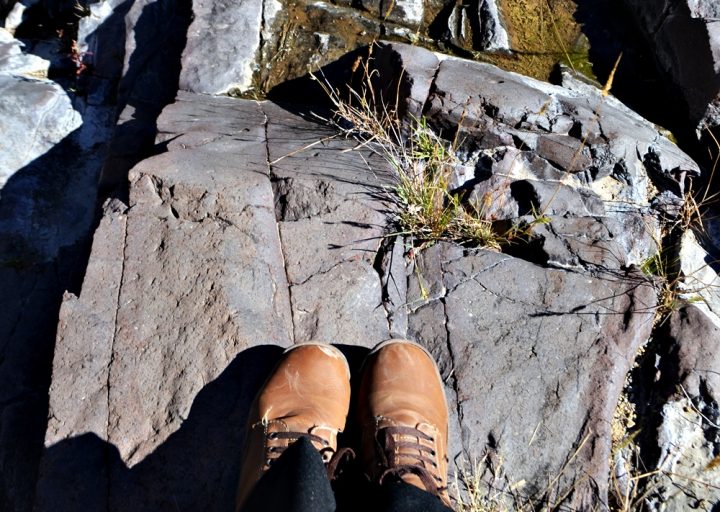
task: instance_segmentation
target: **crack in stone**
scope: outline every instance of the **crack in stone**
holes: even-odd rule
[[[387,279],[384,279],[383,262],[388,252],[386,245],[388,239],[384,239],[379,245],[372,267],[375,271],[378,277],[381,287],[381,297],[380,306],[384,309],[387,328],[387,332],[391,334],[392,328],[390,318],[390,311],[388,310],[387,303],[389,299],[387,288],[392,271],[391,267]]]
[[[345,263],[349,262],[345,260],[337,262],[328,268],[323,270],[320,270],[312,274],[303,280],[299,282],[292,282],[288,279],[289,286],[293,287],[297,286],[301,286],[306,284],[314,278],[318,276],[321,276],[329,273],[338,267]]]
[[[122,292],[124,280],[124,273],[126,257],[129,216],[129,208],[125,204],[125,211],[120,214],[125,216],[121,261],[120,280],[116,297],[116,308],[112,323],[115,327],[113,333],[110,346],[110,359],[108,363],[108,371],[106,385],[106,398],[107,414],[105,440],[107,443],[104,453],[107,480],[106,509],[109,512],[111,503],[111,485],[112,455],[110,452],[110,429],[111,401],[110,395],[111,381],[111,377],[115,355],[114,347],[118,333],[118,319],[120,307],[120,300]]]
[[[275,221],[280,256],[282,260],[283,268],[285,275],[285,282],[288,292],[290,321],[292,329],[291,338],[292,344],[296,343],[296,332],[297,328],[295,322],[293,311],[294,305],[292,286],[288,275],[287,262],[284,252],[284,248],[282,234],[280,227],[280,219],[278,219],[276,210],[274,206],[276,198],[275,193],[275,188],[272,186],[273,174],[270,156],[269,139],[268,135],[269,117],[263,108],[261,102],[256,102],[263,114],[263,125],[264,139],[266,154],[266,161],[268,176],[270,183],[270,187],[273,197],[273,206],[272,211]]]
[[[462,445],[462,451],[466,457],[470,457],[469,447],[469,443],[466,437],[462,422],[464,417],[463,408],[460,400],[460,396],[458,382],[456,374],[456,360],[450,338],[450,330],[448,324],[449,320],[447,312],[447,305],[443,297],[442,301],[444,320],[443,324],[446,332],[446,346],[450,359],[451,369],[447,379],[451,384],[455,396],[453,401],[458,418],[457,420],[460,432],[460,436]]]

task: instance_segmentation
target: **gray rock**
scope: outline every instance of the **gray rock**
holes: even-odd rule
[[[46,509],[153,510],[165,508],[221,510],[231,507],[248,404],[268,365],[264,344],[279,348],[312,338],[366,348],[395,334],[419,340],[437,357],[451,406],[451,455],[454,465],[485,456],[479,470],[489,485],[581,509],[607,505],[612,415],[637,349],[650,338],[657,298],[653,285],[631,268],[658,250],[653,240],[659,230],[652,203],[661,193],[680,199],[684,174],[698,174],[697,166],[649,124],[597,90],[564,89],[506,73],[487,65],[439,58],[432,53],[394,43],[380,50],[378,65],[406,73],[386,80],[401,87],[400,103],[408,114],[425,112],[433,127],[451,139],[461,122],[455,183],[480,199],[491,194],[494,219],[516,224],[541,219],[524,240],[505,254],[441,243],[419,250],[393,234],[392,173],[383,150],[338,137],[334,131],[273,104],[181,92],[157,119],[156,154],[139,162],[130,173],[129,209],[106,207],[80,295],[65,297],[53,368],[51,408],[37,509]],[[124,123],[136,122],[152,128],[156,117],[142,117],[162,105],[151,95],[166,86],[144,88],[162,71],[142,59],[163,59],[135,41],[136,50],[126,55]],[[153,4],[139,2],[124,19],[133,30]],[[114,149],[121,151],[135,139],[117,133]],[[62,501],[56,495],[78,484]],[[209,6],[201,15],[215,20]]]
[[[446,19],[446,29],[450,36],[450,41],[457,46],[470,50],[493,51],[511,49],[508,34],[502,23],[497,4],[495,0],[490,0],[471,4],[457,4]]]
[[[0,144],[0,186],[3,186],[14,173],[45,153],[81,125],[81,117],[73,108],[70,99],[62,88],[53,82],[18,77],[0,73],[0,128],[4,135]]]
[[[31,78],[46,78],[50,63],[44,59],[32,54],[23,53],[24,45],[23,43],[13,38],[7,30],[0,28],[0,74],[7,74],[23,76]]]
[[[720,7],[716,3],[709,0],[688,0],[687,4],[690,10],[690,13],[693,18],[699,18],[706,19],[710,21],[718,21],[720,18]]]
[[[391,105],[400,98],[405,102],[398,105],[399,113],[403,118],[420,120],[422,116],[424,107],[440,61],[437,55],[426,51],[418,47],[401,45],[398,51],[393,43],[384,43],[380,47],[374,64],[377,68],[382,80],[381,84],[384,101]],[[398,69],[405,70],[398,77],[397,73]],[[398,78],[395,80],[389,80],[385,77]]]
[[[158,121],[158,140],[168,151],[143,161],[131,171],[129,211],[108,209],[97,232],[81,295],[65,297],[53,366],[54,383],[50,391],[51,415],[38,490],[37,509],[153,510],[169,499],[185,510],[198,505],[220,510],[232,503],[245,415],[253,395],[268,369],[261,345],[285,346],[311,337],[348,344],[371,346],[390,336],[388,312],[400,309],[399,291],[386,311],[383,282],[375,261],[387,220],[383,211],[379,176],[386,172],[382,158],[365,154],[377,167],[374,175],[357,152],[340,153],[354,145],[349,141],[332,140],[325,149],[303,150],[305,140],[322,140],[328,131],[270,104],[181,93],[176,103],[164,110]],[[232,385],[235,403],[210,391]],[[402,247],[393,271],[404,275]],[[78,492],[62,492],[70,485]],[[72,466],[72,475],[61,470]]]
[[[5,29],[12,33],[14,33],[18,26],[23,22],[25,11],[30,7],[38,3],[38,0],[25,0],[21,1],[13,0],[3,0],[0,3],[0,19]]]
[[[613,218],[591,217],[569,217],[555,216],[550,218],[548,222],[532,227],[532,234],[539,239],[538,250],[542,254],[537,257],[548,265],[563,268],[582,268],[593,266],[616,270],[641,265],[658,250],[652,228],[654,221],[651,217],[626,212],[622,221]]]
[[[657,444],[659,452],[656,474],[651,477],[646,487],[650,490],[645,502],[650,510],[680,511],[689,509],[710,510],[720,501],[720,490],[717,485],[718,480],[717,455],[720,444],[720,360],[716,346],[720,340],[720,329],[698,308],[687,304],[671,314],[667,331],[667,339],[660,362],[660,380],[656,386],[674,390],[662,407],[661,421],[657,431]]]
[[[50,446],[82,433],[93,433],[99,440],[108,441],[109,378],[116,327],[115,323],[123,268],[123,256],[127,219],[125,205],[115,200],[106,204],[103,218],[95,233],[95,239],[80,298],[70,293],[66,294],[60,311],[52,382],[49,392],[48,423],[45,439],[46,444]],[[107,487],[91,485],[99,480],[105,482],[109,478],[107,466],[101,461],[79,457],[72,469],[72,476],[68,476],[67,458],[53,453],[45,455],[39,472],[35,506],[36,510],[67,510],[90,507],[94,510],[105,510],[107,503]],[[78,475],[82,475],[86,485],[75,485]],[[76,342],[83,339],[88,344]]]
[[[382,341],[390,338],[390,330],[386,312],[382,300],[382,284],[380,276],[368,263],[360,261],[351,261],[334,266],[326,272],[313,275],[306,281],[291,287],[294,332],[297,340],[308,340],[315,339],[327,342],[372,347]]]
[[[720,28],[717,4],[711,1],[699,0],[655,0],[648,2],[633,0],[624,0],[638,20],[643,33],[655,52],[655,56],[663,72],[677,85],[686,104],[689,117],[700,136],[706,127],[714,127],[720,124],[720,61],[718,57],[720,49]]]
[[[681,237],[678,256],[680,270],[682,277],[677,285],[684,299],[695,304],[694,308],[703,312],[714,325],[720,327],[720,279],[715,258],[705,250],[692,230],[687,230]]]
[[[441,63],[434,85],[434,93],[428,100],[427,115],[434,125],[449,131],[456,130],[462,117],[462,130],[483,137],[473,127],[487,127],[495,124],[540,133],[535,146],[539,155],[554,163],[568,173],[578,173],[576,165],[584,170],[591,187],[605,199],[615,201],[624,199],[629,203],[648,204],[643,185],[649,172],[656,178],[680,183],[679,173],[699,174],[699,170],[696,164],[657,132],[651,124],[635,115],[628,114],[627,109],[616,107],[615,103],[601,97],[598,90],[591,96],[550,85],[538,81],[503,71],[491,65],[448,59]],[[623,198],[602,194],[608,176],[617,172],[622,168],[624,176],[614,177],[613,181],[625,180],[627,187],[621,187]],[[559,135],[542,135],[559,120],[567,125],[570,117],[576,131],[569,134],[580,142],[573,143]],[[468,84],[478,82],[484,83],[479,101],[470,100],[477,94]],[[476,78],[467,80],[469,74]]]
[[[221,94],[233,91],[243,92],[251,87],[256,64],[256,56],[260,49],[261,41],[261,31],[266,23],[269,24],[273,21],[269,11],[265,12],[266,4],[270,6],[278,4],[273,0],[246,0],[239,2],[220,0],[194,0],[193,5],[194,18],[188,30],[187,42],[183,52],[180,88],[192,92],[215,94]],[[212,33],[208,33],[208,27],[213,27]]]
[[[375,268],[378,251],[388,230],[388,205],[383,201],[389,194],[382,187],[389,180],[387,163],[369,150],[348,151],[354,146],[350,141],[327,137],[332,134],[326,128],[304,121],[269,103],[264,108],[268,118],[268,150],[276,196],[276,206],[288,280],[291,286],[291,297],[296,341],[318,339],[333,342],[371,347],[390,336],[387,312],[383,303],[383,281]]]
[[[251,161],[241,173],[226,155],[202,148],[167,153],[145,161],[132,171],[122,290],[110,374],[109,439],[118,449],[122,458],[129,466],[143,459],[174,432],[187,416],[194,397],[204,384],[216,378],[242,349],[262,343],[290,344],[292,339],[288,293],[274,215],[272,191],[265,165],[253,167]],[[265,152],[264,143],[250,139],[245,145],[243,153]],[[170,358],[165,346],[173,347]],[[146,218],[157,219],[151,223],[144,222]],[[158,371],[165,376],[158,382]],[[151,395],[143,389],[154,389]]]
[[[608,463],[610,453],[609,428],[613,410],[636,350],[650,336],[655,295],[652,286],[634,274],[611,274],[585,275],[543,268],[509,256],[486,251],[463,252],[441,243],[426,251],[416,260],[417,272],[411,275],[407,301],[417,308],[409,317],[410,335],[419,338],[439,359],[454,387],[461,426],[461,438],[452,439],[451,446],[461,446],[464,458],[483,460],[497,477],[494,489],[512,486],[523,495],[544,494],[551,504],[565,496],[574,507],[592,507],[606,502]],[[431,293],[426,299],[413,295],[416,279],[425,281],[424,287],[441,292],[437,298]],[[430,316],[422,313],[428,307],[436,312]]]

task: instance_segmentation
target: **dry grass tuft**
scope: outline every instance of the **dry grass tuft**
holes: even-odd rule
[[[372,81],[377,77],[377,71],[371,69],[372,51],[370,46],[369,56],[356,62],[354,68],[362,74],[361,85],[356,89],[349,87],[345,94],[334,88],[325,80],[315,78],[328,96],[334,108],[334,117],[328,121],[344,135],[359,141],[359,147],[368,148],[383,156],[394,172],[395,184],[387,189],[389,199],[395,206],[396,235],[408,236],[415,246],[421,248],[439,241],[449,241],[465,245],[499,250],[502,246],[529,235],[533,225],[516,227],[503,231],[489,218],[483,201],[473,202],[464,197],[462,193],[451,189],[451,179],[459,162],[455,152],[456,141],[446,141],[432,130],[425,119],[411,119],[403,125],[396,109],[377,94]],[[547,218],[538,214],[538,222],[545,222]]]

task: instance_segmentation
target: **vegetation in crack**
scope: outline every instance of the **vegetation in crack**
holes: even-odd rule
[[[345,136],[358,140],[361,146],[369,148],[384,157],[394,173],[394,184],[385,187],[387,200],[393,205],[393,219],[394,231],[388,236],[406,236],[412,247],[421,249],[440,241],[448,241],[467,246],[499,250],[512,244],[526,244],[532,237],[532,231],[535,225],[549,223],[549,217],[534,208],[525,219],[513,224],[498,221],[488,211],[488,207],[495,199],[491,193],[474,199],[467,190],[460,188],[453,189],[451,180],[455,167],[461,163],[456,153],[460,125],[453,141],[446,140],[432,130],[424,118],[402,119],[397,109],[383,100],[373,83],[377,76],[377,71],[373,69],[373,46],[369,46],[367,58],[356,61],[356,66],[362,77],[360,87],[341,91],[332,87],[323,77],[315,77],[334,106],[334,117],[325,120]]]

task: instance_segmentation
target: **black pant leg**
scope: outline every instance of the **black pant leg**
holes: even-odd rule
[[[301,438],[287,448],[255,485],[241,512],[334,512],[336,508],[335,498],[321,457],[317,450],[307,438]]]
[[[452,510],[443,504],[441,500],[434,495],[419,488],[401,481],[386,481],[377,491],[376,505],[372,509],[381,512],[452,512]]]

